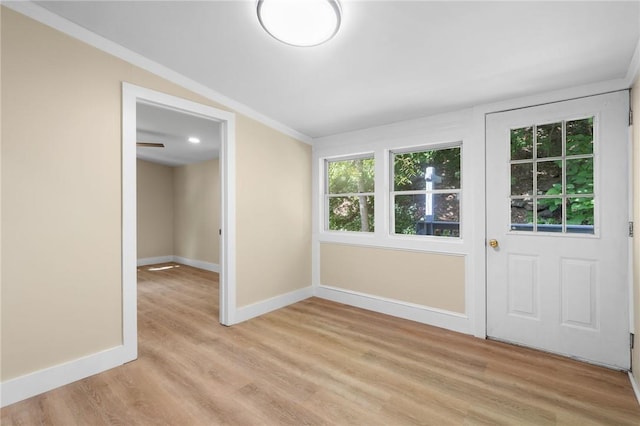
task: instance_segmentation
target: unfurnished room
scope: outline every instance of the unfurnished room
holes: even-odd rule
[[[3,1],[0,5],[0,412],[2,425],[640,425],[640,120],[640,1],[405,1],[377,0],[77,1]]]

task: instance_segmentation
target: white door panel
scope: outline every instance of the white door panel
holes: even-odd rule
[[[628,295],[628,189],[627,132],[628,92],[617,92],[609,94],[487,115],[487,237],[498,241],[497,248],[487,247],[487,335],[491,337],[614,367],[628,369],[630,361]]]

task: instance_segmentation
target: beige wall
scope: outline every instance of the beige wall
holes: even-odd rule
[[[633,208],[634,222],[636,226],[633,241],[633,260],[634,266],[633,270],[634,294],[634,311],[635,337],[633,354],[632,355],[632,363],[633,373],[637,383],[640,383],[640,76],[632,87],[632,104],[631,106],[635,116],[633,126],[633,181],[634,185],[633,192]]]
[[[173,183],[173,192],[175,197],[173,230],[174,240],[174,247],[173,254],[185,258],[219,264],[219,253],[220,239],[218,231],[220,227],[220,189],[219,162],[218,159],[174,168]]]
[[[177,167],[171,167],[137,159],[137,247],[138,259],[173,255],[196,260],[219,264],[220,192],[219,159]]]
[[[148,72],[93,48],[3,7],[1,19],[2,79],[2,293],[1,320],[3,381],[120,345],[122,340],[121,303],[121,85],[124,81],[212,106],[221,106]],[[237,209],[238,234],[236,248],[238,305],[255,302],[310,284],[310,147],[238,114],[236,133],[237,166],[236,177],[238,182]]]
[[[238,247],[237,266],[238,281],[253,284],[237,288],[237,305],[243,306],[300,288],[300,284],[311,286],[311,147],[294,141],[259,123],[239,116],[237,137],[247,142],[237,145],[238,166],[237,179],[237,239],[247,243]]]
[[[141,160],[137,160],[137,259],[174,255],[174,200],[173,171],[172,167]]]
[[[320,271],[321,284],[431,307],[461,313],[465,313],[465,296],[464,257],[459,256],[390,249],[323,243],[320,249],[321,266]]]

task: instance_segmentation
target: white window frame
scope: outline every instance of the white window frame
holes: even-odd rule
[[[341,235],[347,234],[356,235],[374,235],[377,220],[374,207],[374,231],[365,232],[361,231],[356,231],[334,230],[329,229],[329,202],[330,198],[341,197],[351,197],[370,196],[374,198],[374,206],[376,203],[376,187],[377,175],[375,167],[378,160],[374,152],[365,152],[346,156],[328,157],[322,158],[323,196],[322,210],[323,224],[322,232],[331,233]],[[329,194],[329,178],[328,169],[329,163],[333,162],[350,161],[361,159],[373,159],[374,163],[374,192],[352,193]]]
[[[389,150],[387,159],[389,166],[388,170],[389,194],[388,202],[389,216],[389,236],[396,238],[425,239],[459,240],[462,238],[463,218],[463,211],[462,188],[463,184],[462,173],[462,168],[463,154],[462,141],[441,143],[416,146],[407,148]],[[399,234],[395,232],[395,195],[408,195],[451,194],[453,193],[457,194],[459,205],[458,237],[430,235],[425,235]],[[446,189],[397,191],[394,190],[395,169],[394,164],[395,155],[402,154],[442,150],[456,148],[460,149],[460,186],[456,189]]]
[[[482,192],[476,181],[468,181],[484,163],[482,155],[482,144],[470,135],[472,128],[468,121],[472,119],[472,110],[465,110],[460,112],[453,113],[400,125],[392,125],[360,131],[349,134],[327,137],[314,141],[313,154],[313,184],[314,192],[313,203],[314,243],[329,243],[403,250],[464,255],[468,254],[474,241],[473,237],[479,230],[476,217],[468,210],[482,200]],[[389,160],[390,152],[411,151],[422,149],[436,149],[460,145],[461,153],[461,186],[465,192],[460,214],[461,222],[459,238],[435,236],[427,237],[409,235],[395,235],[390,233],[390,215]],[[375,228],[373,233],[334,231],[326,231],[325,192],[325,179],[324,160],[346,159],[373,154],[375,159]]]

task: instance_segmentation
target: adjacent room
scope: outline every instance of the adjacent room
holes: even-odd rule
[[[381,424],[640,425],[640,238],[634,228],[640,216],[640,126],[634,112],[640,111],[640,1],[517,1],[493,2],[306,0],[196,1],[3,1],[0,7],[1,188],[0,197],[0,392],[2,425],[203,424]]]
[[[165,108],[138,103],[136,107],[136,147],[137,265],[141,266],[166,262],[178,262],[219,273],[220,221],[220,173],[219,162],[221,130],[220,124],[212,120]]]

